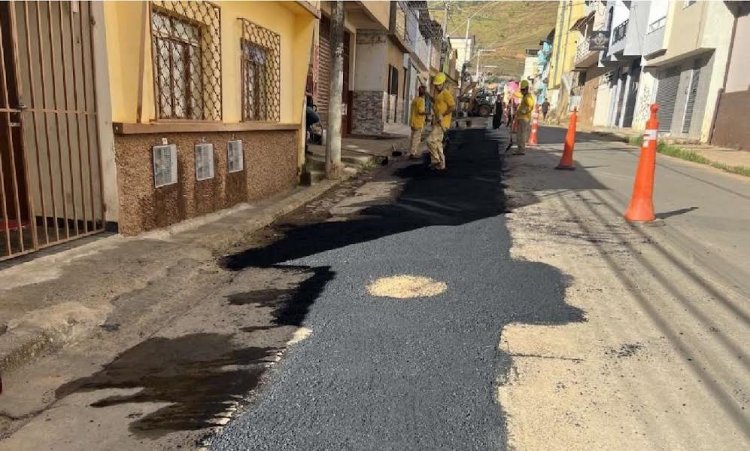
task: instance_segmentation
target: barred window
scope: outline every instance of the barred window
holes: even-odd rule
[[[243,28],[243,35],[241,40],[242,100],[242,115],[243,121],[280,121],[280,36],[245,19],[241,19]]]
[[[206,2],[183,2],[153,1],[151,19],[157,115],[159,119],[221,120],[221,65],[220,42],[220,15],[218,7]]]

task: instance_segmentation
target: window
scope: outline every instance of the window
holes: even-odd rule
[[[195,161],[196,179],[200,181],[214,178],[214,167],[213,148],[213,144],[205,143],[195,145]]]
[[[238,172],[242,171],[244,166],[243,145],[242,140],[234,140],[227,143],[227,157],[228,171],[229,173]]]
[[[207,2],[168,2],[156,1],[152,3],[151,22],[157,117],[161,119],[204,120],[221,120],[221,65],[219,25],[220,18],[218,8]]]
[[[177,183],[177,153],[176,144],[168,145],[154,146],[152,150],[153,156],[154,183],[156,188]]]
[[[389,67],[389,94],[394,95],[398,95],[399,78],[398,69],[390,64]]]
[[[244,121],[280,121],[280,36],[245,19],[240,19],[243,24],[243,35],[241,43],[242,117]]]

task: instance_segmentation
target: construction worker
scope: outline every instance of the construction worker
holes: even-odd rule
[[[518,150],[513,154],[520,155],[524,155],[530,132],[530,126],[531,116],[536,102],[533,95],[529,93],[529,82],[526,80],[522,80],[520,85],[521,91],[521,97],[516,114],[516,118],[518,130],[517,137],[517,142]]]
[[[439,170],[446,170],[446,164],[443,146],[444,132],[450,127],[452,119],[452,113],[455,108],[455,100],[448,90],[444,86],[446,79],[446,75],[441,72],[434,77],[433,84],[437,93],[433,98],[433,107],[432,130],[428,136],[427,143],[431,156],[432,168]]]
[[[426,112],[425,101],[425,86],[420,85],[418,89],[418,96],[413,99],[411,103],[410,117],[411,137],[411,141],[409,159],[419,159],[418,151],[421,141],[422,133],[425,123]]]

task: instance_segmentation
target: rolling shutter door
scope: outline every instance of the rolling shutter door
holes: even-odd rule
[[[318,89],[316,103],[323,128],[327,128],[330,81],[330,73],[332,60],[331,56],[330,41],[330,19],[324,17],[320,19],[319,54],[319,58]]]
[[[659,80],[656,101],[660,108],[658,113],[659,121],[659,131],[667,132],[671,130],[672,119],[673,117],[680,79],[680,66],[666,70]]]

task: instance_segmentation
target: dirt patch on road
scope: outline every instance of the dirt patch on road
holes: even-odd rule
[[[427,277],[407,275],[399,275],[397,276],[387,277],[378,279],[367,286],[367,290],[371,295],[379,297],[387,297],[399,299],[417,298],[424,297],[431,297],[439,295],[447,290],[447,285],[443,282],[436,281]]]

